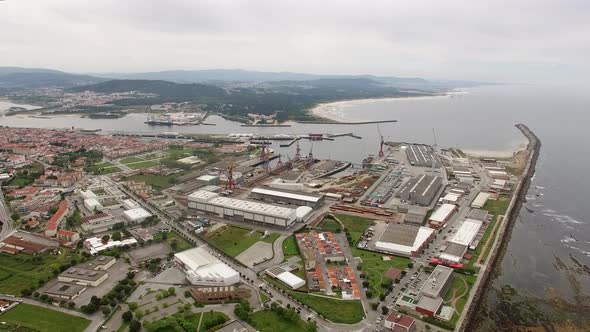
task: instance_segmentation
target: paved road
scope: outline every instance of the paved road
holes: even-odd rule
[[[297,303],[273,287],[264,280],[258,277],[256,272],[230,260],[220,251],[213,247],[209,246],[208,248],[212,252],[222,261],[233,268],[241,274],[243,283],[251,284],[255,286],[260,285],[265,285],[265,287],[272,295],[274,301],[280,300],[284,306],[288,304],[292,307],[301,309],[301,316],[304,320],[310,317],[318,323],[318,327],[324,331],[365,331],[375,326],[366,319],[354,325],[332,323],[318,317],[316,313],[310,310],[305,309]],[[126,189],[115,182],[111,179],[105,176],[105,181],[115,186],[118,186],[121,191],[133,198],[151,213],[159,217],[164,223],[196,245],[207,245],[205,243],[185,229],[180,227],[161,211],[154,206],[148,204],[134,193]]]
[[[4,240],[7,237],[11,234],[14,228],[14,221],[10,218],[10,214],[8,208],[5,203],[3,193],[0,185],[0,221],[2,225],[0,232],[0,241]]]

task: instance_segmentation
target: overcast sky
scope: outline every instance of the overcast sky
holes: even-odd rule
[[[287,71],[329,74],[367,74],[524,82],[561,81],[580,81],[590,75],[590,0],[495,0],[363,1],[293,0],[238,1],[210,0],[6,0],[0,3],[0,66],[44,67],[74,72],[128,72],[188,69],[237,68],[270,71]]]

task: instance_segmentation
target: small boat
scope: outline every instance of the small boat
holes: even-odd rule
[[[526,210],[530,213],[532,213],[535,211],[529,207],[525,205],[526,206],[524,206]]]

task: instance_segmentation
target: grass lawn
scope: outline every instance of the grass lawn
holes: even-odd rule
[[[11,324],[16,324],[42,332],[63,331],[69,331],[73,332],[78,331],[83,331],[90,324],[89,320],[42,307],[21,303],[1,316],[1,320]]]
[[[183,251],[194,247],[193,245],[177,233],[175,232],[166,233],[167,237],[165,241],[177,252]],[[176,242],[176,247],[174,248],[172,244],[174,242]]]
[[[372,290],[374,298],[378,298],[380,294],[385,292],[385,290],[382,286],[382,284],[390,279],[384,276],[384,274],[389,268],[394,267],[398,268],[401,270],[405,269],[411,261],[409,258],[394,256],[389,256],[384,254],[372,252],[354,247],[352,249],[353,257],[359,257],[363,260],[361,264],[362,268],[361,272],[365,274],[365,280],[370,281],[370,289]],[[386,256],[391,259],[388,261],[383,260],[382,256]]]
[[[497,228],[492,236],[491,234],[493,229],[495,225],[498,221],[498,216],[505,214],[507,209],[510,202],[508,198],[501,198],[497,200],[488,200],[485,204],[483,209],[494,215],[493,216],[492,222],[490,222],[478,246],[472,254],[472,258],[467,266],[473,266],[480,258],[482,253],[482,249],[489,240],[493,242],[498,230]],[[488,248],[484,254],[482,258],[486,259],[491,249],[488,245]]]
[[[269,234],[266,238],[262,239],[263,233],[264,232],[256,231],[252,233],[250,229],[229,225],[222,230],[206,235],[206,237],[211,244],[231,256],[235,257],[259,241],[271,243],[279,237],[279,234],[275,233]]]
[[[318,228],[319,228],[324,231],[336,232],[340,230],[341,230],[341,225],[335,220],[329,216],[327,216],[318,224]]]
[[[105,163],[99,163],[91,165],[92,166],[85,167],[85,171],[89,172],[95,175],[100,175],[109,174],[121,171],[119,167],[107,162],[103,162]]]
[[[364,315],[363,307],[360,300],[354,301],[334,299],[316,296],[305,293],[290,291],[290,293],[293,297],[334,323],[353,324],[360,322],[363,319]]]
[[[126,331],[126,330],[129,325],[129,323],[124,321],[123,322],[119,328],[118,328],[116,332],[122,332]]]
[[[296,256],[300,255],[296,240],[294,235],[292,235],[283,241],[282,247],[283,253],[286,259],[287,258],[292,256]]]
[[[120,163],[124,164],[128,164],[133,163],[145,161],[145,159],[137,157],[127,157],[129,158],[125,158],[121,160],[120,159]]]
[[[353,240],[353,245],[354,243],[355,247],[358,240],[365,231],[373,222],[371,219],[361,217],[338,214],[334,214],[343,224],[345,228],[350,234]]]
[[[181,159],[187,157],[189,157],[193,155],[192,153],[193,149],[192,148],[180,147],[174,147],[166,149],[166,152],[169,156],[175,159]]]
[[[139,162],[137,163],[127,164],[127,166],[133,169],[138,169],[147,168],[159,165],[161,161],[157,160],[149,160],[147,161]]]
[[[68,251],[64,250],[61,255],[54,255],[44,254],[33,256],[25,254],[10,255],[6,254],[0,254],[0,293],[4,294],[21,295],[21,291],[31,288],[38,288],[40,281],[46,281],[54,277],[53,270],[59,269],[59,266],[73,259],[79,259],[78,254],[73,254]]]
[[[147,331],[152,332],[168,332],[166,331],[175,332],[195,332],[202,315],[203,316],[199,332],[206,332],[211,328],[229,320],[229,318],[223,312],[209,311],[205,312],[186,315],[182,314],[176,314],[153,322],[147,323],[144,326]],[[193,325],[190,329],[184,328],[180,324],[183,320]]]
[[[449,290],[444,298],[446,305],[452,306],[451,300],[453,296],[453,289],[455,289],[456,296],[464,295],[460,298],[455,301],[455,307],[456,311],[453,316],[449,322],[454,328],[461,314],[464,309],[467,299],[477,277],[471,275],[467,275],[455,273],[454,279],[451,286]]]
[[[361,236],[365,231],[373,222],[369,219],[360,217],[344,215],[335,215],[344,225],[350,234],[353,241],[352,253],[354,257],[360,257],[362,260],[362,272],[366,274],[366,278],[370,283],[370,287],[375,298],[385,291],[381,284],[389,279],[382,275],[391,267],[395,267],[404,270],[411,261],[409,258],[387,255],[368,251],[356,248],[356,244]],[[386,255],[391,260],[386,261],[381,258]]]
[[[141,174],[127,177],[128,180],[139,182],[143,182],[153,187],[154,189],[161,190],[168,188],[172,186],[176,183],[176,178],[180,176],[183,173],[177,173],[179,174],[174,174],[166,176],[149,175],[145,175]]]
[[[252,314],[252,318],[251,325],[256,328],[257,331],[264,332],[273,332],[277,331],[286,332],[295,332],[306,331],[309,325],[312,325],[306,322],[301,319],[295,322],[285,319],[280,316],[275,312],[271,310],[262,310],[256,312]]]

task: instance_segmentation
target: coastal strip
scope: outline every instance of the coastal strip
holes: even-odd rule
[[[487,295],[505,252],[514,224],[518,217],[533,177],[541,146],[541,142],[537,136],[524,124],[517,124],[516,126],[528,140],[527,150],[529,154],[525,168],[521,179],[518,183],[513,196],[507,209],[505,217],[496,237],[488,259],[476,281],[474,286],[476,290],[470,294],[466,304],[467,310],[464,310],[458,322],[456,331],[475,331],[480,321],[481,310],[481,306],[485,300]]]

